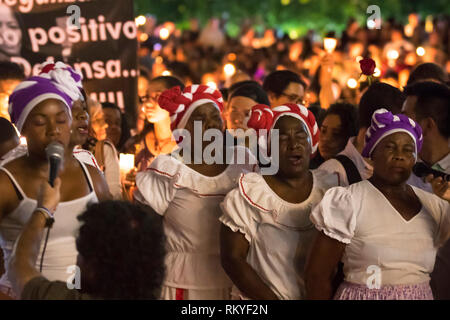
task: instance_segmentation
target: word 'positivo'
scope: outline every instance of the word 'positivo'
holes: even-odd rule
[[[71,43],[105,41],[109,39],[118,40],[122,34],[129,39],[135,39],[137,35],[136,25],[134,21],[118,22],[105,22],[105,17],[102,14],[95,19],[89,19],[89,23],[86,25],[86,19],[80,16],[80,29],[68,26],[64,28],[58,26],[54,26],[48,29],[48,31],[43,28],[31,28],[28,30],[31,46],[33,52],[39,52],[40,46],[46,45],[49,41],[55,44],[62,44],[68,41]]]

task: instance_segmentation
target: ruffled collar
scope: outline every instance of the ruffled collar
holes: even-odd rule
[[[309,218],[312,208],[320,202],[326,190],[331,187],[337,185],[337,178],[322,171],[317,170],[313,170],[313,185],[312,190],[308,198],[301,203],[291,203],[284,200],[277,195],[266,182],[262,175],[255,173],[242,174],[239,180],[239,187],[241,195],[250,205],[258,210],[262,213],[271,214],[275,222],[281,225],[298,230],[304,230],[311,229],[313,225]]]
[[[186,188],[201,196],[224,196],[236,186],[240,175],[247,172],[252,172],[254,165],[230,164],[227,167],[223,172],[216,176],[211,177],[203,175],[192,169],[177,159],[169,155],[158,155],[147,170],[152,171],[159,175],[169,178],[174,187],[179,189]]]

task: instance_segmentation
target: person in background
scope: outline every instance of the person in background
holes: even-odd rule
[[[362,179],[367,179],[372,176],[373,168],[370,159],[366,159],[361,155],[364,145],[364,138],[367,131],[371,124],[371,118],[374,111],[380,108],[384,108],[395,114],[400,113],[404,99],[403,93],[396,88],[384,83],[373,83],[367,90],[361,98],[358,110],[358,123],[359,127],[357,136],[349,139],[343,151],[338,154],[338,156],[344,156],[337,159],[330,159],[324,162],[318,169],[326,171],[330,173],[337,173],[340,180],[339,185],[346,186]]]
[[[112,103],[108,102],[103,102],[102,107],[106,122],[108,126],[106,130],[107,135],[107,139],[111,141],[119,152],[122,148],[125,143],[130,137],[130,132],[128,128],[127,122],[120,108],[116,105]]]
[[[316,168],[325,161],[335,157],[338,154],[344,150],[347,143],[350,138],[356,136],[358,132],[357,123],[357,110],[353,105],[345,103],[337,103],[330,106],[330,108],[326,110],[322,118],[320,126],[319,153],[312,161],[316,164]]]
[[[423,130],[423,136],[424,142],[419,161],[429,169],[449,175],[450,169],[450,90],[447,85],[429,81],[421,82],[419,81],[405,88],[405,93],[407,97],[403,106],[403,113],[419,123]],[[431,284],[435,298],[450,300],[450,240],[438,251],[436,259],[435,269],[431,277]],[[408,181],[409,184],[432,193],[432,185],[425,181],[424,177],[419,177],[413,172]]]
[[[299,75],[291,71],[287,70],[281,70],[270,73],[265,79],[263,84],[263,88],[266,92],[268,96],[272,107],[280,106],[286,103],[303,104],[304,97],[306,88],[306,83],[301,79]]]
[[[47,222],[50,218],[47,210],[54,214],[54,220],[60,220],[62,212],[56,213],[60,198],[61,179],[57,178],[53,188],[45,181],[41,183],[37,205],[18,239],[14,257],[10,260],[8,275],[15,291],[22,300],[83,300],[106,299],[157,299],[160,293],[164,272],[165,240],[161,221],[142,207],[125,202],[109,201],[91,205],[76,218],[81,224],[76,241],[77,257],[81,288],[69,289],[67,281],[50,281],[37,270],[34,263],[37,259]],[[131,249],[129,243],[133,244]],[[127,266],[125,271],[123,265]]]
[[[110,142],[107,138],[106,130],[108,126],[105,121],[104,114],[100,103],[91,99],[88,99],[89,125],[89,137],[83,147],[83,149],[90,151],[94,156],[102,172],[103,172],[110,191],[114,199],[118,200],[122,199],[122,189],[120,172],[119,159],[117,151],[112,142]]]
[[[226,122],[227,129],[247,129],[246,123],[249,117],[250,112],[253,106],[257,104],[262,104],[269,105],[270,103],[267,95],[260,85],[255,82],[250,82],[235,89],[231,92],[224,115]]]
[[[21,67],[17,64],[11,62],[5,61],[0,61],[0,117],[7,118],[5,119],[10,120],[8,109],[8,101],[9,97],[15,88],[25,77],[24,72]]]
[[[262,175],[258,173],[241,174],[237,188],[229,192],[221,204],[223,215],[218,219],[222,222],[221,231],[221,257],[222,265],[234,284],[232,296],[237,299],[287,299],[292,300],[305,298],[304,278],[297,279],[297,272],[303,274],[304,265],[315,231],[309,217],[311,210],[321,199],[327,189],[338,184],[335,176],[322,172],[309,170],[309,160],[317,149],[319,133],[314,116],[303,105],[288,104],[270,109],[267,105],[254,105],[247,125],[255,130],[266,129],[269,133],[273,129],[279,130],[279,171],[273,175]]]
[[[422,147],[422,131],[419,124],[402,114],[394,115],[385,109],[380,109],[374,112],[362,155],[373,160],[374,171],[371,178],[352,185],[346,188],[336,187],[327,191],[322,200],[311,214],[311,220],[320,232],[314,242],[306,269],[307,295],[309,299],[332,299],[332,287],[331,280],[338,264],[342,258],[345,280],[339,287],[333,299],[344,300],[431,300],[433,296],[429,282],[438,248],[450,238],[450,195],[449,184],[441,178],[434,179],[433,186],[435,192],[439,197],[407,184],[408,179]]]
[[[16,148],[20,143],[19,137],[16,130],[12,124],[8,120],[4,118],[0,118],[0,162],[2,162],[4,158],[6,158],[8,153],[12,150]]]
[[[434,63],[422,63],[414,68],[409,77],[407,84],[408,86],[416,82],[421,81],[432,81],[434,80],[448,85],[449,79],[447,72],[438,65]]]
[[[203,140],[203,135],[207,129],[216,129],[224,132],[225,124],[221,115],[223,110],[223,102],[220,92],[204,85],[192,85],[182,91],[177,87],[164,91],[158,101],[160,107],[170,112],[172,121],[171,130],[183,129],[185,134],[190,134],[190,143],[177,139],[183,146],[179,154],[168,155],[160,154],[146,171],[137,173],[136,180],[137,189],[134,195],[135,200],[153,208],[163,221],[167,242],[167,253],[166,260],[167,272],[162,291],[161,298],[167,300],[229,299],[232,283],[221,266],[220,261],[219,230],[220,203],[228,192],[237,186],[237,180],[241,173],[255,170],[256,159],[252,158],[247,148],[237,147],[230,150],[234,158],[239,149],[245,153],[245,159],[250,160],[242,164],[220,158],[220,162],[202,157],[201,163],[193,162],[194,149],[200,146],[202,154],[209,143]],[[194,121],[201,123],[200,137],[194,130]],[[199,146],[193,140],[202,141]],[[225,149],[221,155],[226,154]]]
[[[146,78],[142,78],[140,86],[138,86],[138,93],[140,104],[140,111],[143,124],[139,125],[143,128],[138,134],[128,140],[123,148],[126,153],[132,153],[136,155],[135,160],[137,171],[142,171],[146,170],[156,156],[172,152],[176,145],[172,138],[172,132],[170,126],[170,122],[169,113],[158,105],[158,99],[162,92],[168,89],[179,86],[182,91],[185,85],[177,78],[172,76],[161,76],[150,80]]]

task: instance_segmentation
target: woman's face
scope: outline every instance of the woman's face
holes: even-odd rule
[[[8,56],[20,56],[21,47],[22,41],[22,32],[19,24],[14,15],[12,10],[8,6],[0,4],[0,35],[1,39],[0,48],[0,52],[2,52]]]
[[[251,108],[257,104],[257,102],[250,98],[241,96],[236,96],[231,99],[228,104],[227,113],[227,128],[230,129],[244,129],[244,130],[248,129],[246,122],[251,110]]]
[[[309,168],[310,157],[312,152],[311,145],[311,141],[304,123],[298,119],[290,116],[284,116],[277,121],[274,129],[279,129],[279,171],[285,178],[292,178],[300,176],[303,172]]]
[[[341,120],[339,116],[334,114],[330,114],[326,116],[320,128],[319,149],[320,155],[326,160],[332,158],[344,149],[347,142],[347,138],[344,131]]]
[[[95,110],[92,114],[91,118],[91,122],[90,124],[96,139],[100,141],[107,139],[107,135],[106,131],[108,127],[108,125],[105,121],[105,119],[103,111],[101,107],[95,106]]]
[[[119,110],[112,108],[104,108],[103,110],[106,123],[107,123],[108,127],[106,131],[107,135],[107,138],[117,147],[120,141],[122,133],[121,124],[121,115]]]
[[[71,144],[76,145],[83,145],[86,141],[88,137],[89,117],[87,109],[86,103],[80,100],[78,100],[73,103],[72,110],[72,118],[73,116],[72,125]]]
[[[203,140],[203,136],[208,129],[215,129],[219,130],[223,132],[224,126],[221,114],[217,108],[211,103],[207,103],[196,108],[191,115],[186,124],[185,129],[190,133],[191,137],[191,141],[193,144],[194,140],[201,139]],[[200,121],[202,130],[202,137],[196,137],[194,134],[194,121]],[[205,146],[211,142],[203,142],[202,146]]]
[[[374,170],[374,175],[380,178],[388,184],[393,185],[398,185],[407,181],[411,173],[416,160],[415,148],[415,144],[411,136],[403,132],[398,132],[387,136],[380,141],[372,153],[372,157]]]
[[[37,105],[30,113],[24,124],[22,133],[27,139],[28,149],[30,154],[35,154],[41,157],[45,158],[45,148],[52,142],[56,141],[62,144],[67,149],[70,141],[71,121],[66,107],[63,102],[55,99],[47,99]]]

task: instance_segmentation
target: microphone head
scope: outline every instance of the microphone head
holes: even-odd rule
[[[48,159],[55,158],[61,160],[63,160],[64,156],[64,147],[61,143],[54,141],[55,142],[51,142],[46,148],[45,151]]]

